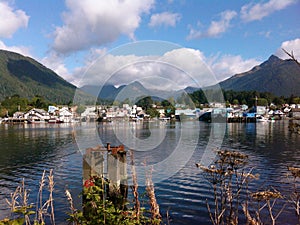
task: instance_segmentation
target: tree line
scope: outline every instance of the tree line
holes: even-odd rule
[[[211,99],[219,100],[221,96],[227,107],[231,105],[248,105],[250,108],[256,104],[262,106],[268,106],[272,103],[274,108],[281,108],[283,104],[300,104],[300,97],[292,95],[288,97],[282,96],[279,97],[269,92],[248,91],[244,91],[222,90],[222,97],[220,93],[213,90],[204,90],[200,89],[191,93],[183,93],[175,99],[173,96],[167,99],[159,99],[148,96],[143,97],[136,101],[135,104],[143,108],[146,112],[148,114],[155,118],[158,114],[157,110],[152,106],[154,105],[165,109],[166,116],[169,116],[175,113],[175,105],[178,104],[186,107],[187,108],[200,108],[207,107],[209,103],[207,96]],[[17,111],[27,111],[33,108],[38,108],[47,110],[49,105],[56,105],[56,103],[50,102],[41,96],[36,96],[31,99],[21,97],[18,95],[14,95],[6,98],[0,103],[0,117],[11,116]],[[122,102],[118,102],[119,107],[120,106],[125,103],[129,103],[129,100]],[[111,102],[104,102],[108,105],[114,105],[117,103]],[[67,105],[71,106],[72,102],[70,101]]]
[[[226,106],[233,105],[242,105],[244,104],[250,107],[254,106],[256,104],[262,106],[270,106],[271,102],[276,108],[281,108],[283,104],[300,104],[300,97],[292,95],[288,97],[282,96],[279,97],[269,92],[247,91],[222,90],[222,92]],[[196,107],[200,107],[208,103],[206,96],[213,92],[212,90],[197,90],[189,95]]]

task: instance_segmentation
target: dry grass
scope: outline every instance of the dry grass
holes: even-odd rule
[[[152,221],[160,221],[162,217],[160,213],[159,206],[157,202],[155,194],[154,185],[152,179],[152,170],[147,174],[146,181],[146,188],[147,194],[149,198],[150,202],[150,210],[152,217]]]
[[[49,173],[46,180],[46,171],[43,172],[40,182],[39,188],[35,210],[31,210],[34,208],[34,204],[29,204],[28,202],[29,192],[26,188],[24,178],[22,181],[21,185],[17,187],[15,191],[11,195],[10,200],[6,199],[6,203],[7,202],[10,209],[11,215],[12,220],[17,219],[24,219],[24,223],[27,225],[30,225],[32,220],[34,224],[46,224],[46,218],[48,217],[50,222],[47,223],[50,224],[55,225],[54,207],[53,200],[54,182],[52,169]],[[43,200],[43,195],[46,191],[49,193],[49,197],[45,200]],[[44,191],[44,187],[48,182],[48,189]],[[35,214],[34,219],[32,219],[31,215]]]
[[[286,200],[281,193],[274,189],[270,190],[261,191],[253,193],[249,193],[248,187],[250,182],[259,178],[260,176],[252,174],[252,170],[245,172],[243,168],[248,163],[248,156],[240,152],[225,150],[217,150],[217,159],[212,166],[207,167],[197,164],[195,165],[204,172],[204,177],[212,184],[213,188],[214,202],[213,207],[207,203],[207,208],[212,224],[216,225],[223,224],[238,224],[240,215],[239,214],[239,208],[243,211],[247,224],[253,225],[270,224],[274,225],[286,206],[286,203],[282,205],[282,201]],[[295,179],[300,176],[300,169],[293,167],[289,167],[289,170]],[[294,198],[295,208],[299,210],[299,200],[297,203],[297,198]],[[268,216],[268,219],[264,218],[263,222],[261,217],[263,211],[263,216]],[[279,205],[277,202],[278,199],[282,199]],[[243,196],[241,194],[243,190]]]
[[[139,220],[140,214],[140,205],[138,189],[138,185],[136,172],[135,167],[134,160],[134,156],[133,151],[130,151],[131,163],[131,170],[133,182],[133,185],[131,187],[134,198],[134,212],[135,210],[137,220]]]

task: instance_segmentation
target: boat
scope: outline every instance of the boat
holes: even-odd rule
[[[269,119],[263,116],[259,115],[260,116],[256,116],[256,122],[268,122],[269,120]]]

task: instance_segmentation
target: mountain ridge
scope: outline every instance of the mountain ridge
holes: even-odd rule
[[[296,95],[300,96],[300,89],[297,87],[300,87],[300,68],[297,63],[290,59],[283,60],[274,55],[271,55],[268,60],[254,67],[250,70],[246,72],[234,75],[226,80],[219,83],[222,89],[226,90],[243,91],[251,91],[268,92],[272,93],[277,96],[283,96],[287,97],[291,95]]]
[[[26,98],[31,98],[38,95],[43,97],[47,100],[57,103],[66,103],[72,101],[77,87],[68,82],[54,72],[37,61],[31,58],[17,53],[4,50],[0,50],[0,101],[5,98],[16,94]],[[219,83],[222,89],[226,90],[241,91],[250,91],[269,92],[275,95],[288,97],[293,94],[294,95],[300,96],[300,68],[292,59],[283,60],[272,54],[268,59],[259,65],[255,66],[250,70],[233,76]],[[138,82],[133,83],[116,87],[112,85],[106,85],[101,88],[97,86],[93,85],[82,87],[78,90],[81,94],[82,98],[89,96],[96,96],[108,100],[115,100],[122,101],[128,98],[134,98],[134,96],[157,96],[161,99],[167,99],[170,97],[179,97],[183,92],[187,93],[191,93],[200,88],[193,87],[186,87],[185,89],[177,91],[157,90],[151,90],[146,88]],[[205,87],[207,90],[209,87]]]
[[[68,82],[53,71],[34,59],[27,56],[24,56],[18,53],[0,49],[0,101],[8,97],[15,95],[30,99],[36,96],[40,96],[51,102],[59,104],[65,104],[72,101],[76,90],[76,86]],[[79,98],[88,98],[88,95],[80,91]]]

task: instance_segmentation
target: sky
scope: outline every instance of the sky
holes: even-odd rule
[[[79,87],[88,84],[96,85],[110,83],[117,86],[138,80],[161,89],[189,86],[204,86],[221,81],[239,73],[245,72],[265,61],[273,54],[283,59],[289,58],[282,50],[292,51],[296,58],[300,59],[300,0],[259,0],[255,1],[187,0],[76,0],[47,0],[43,1],[31,0],[0,0],[0,49],[12,51],[31,57],[53,70],[65,79]]]

